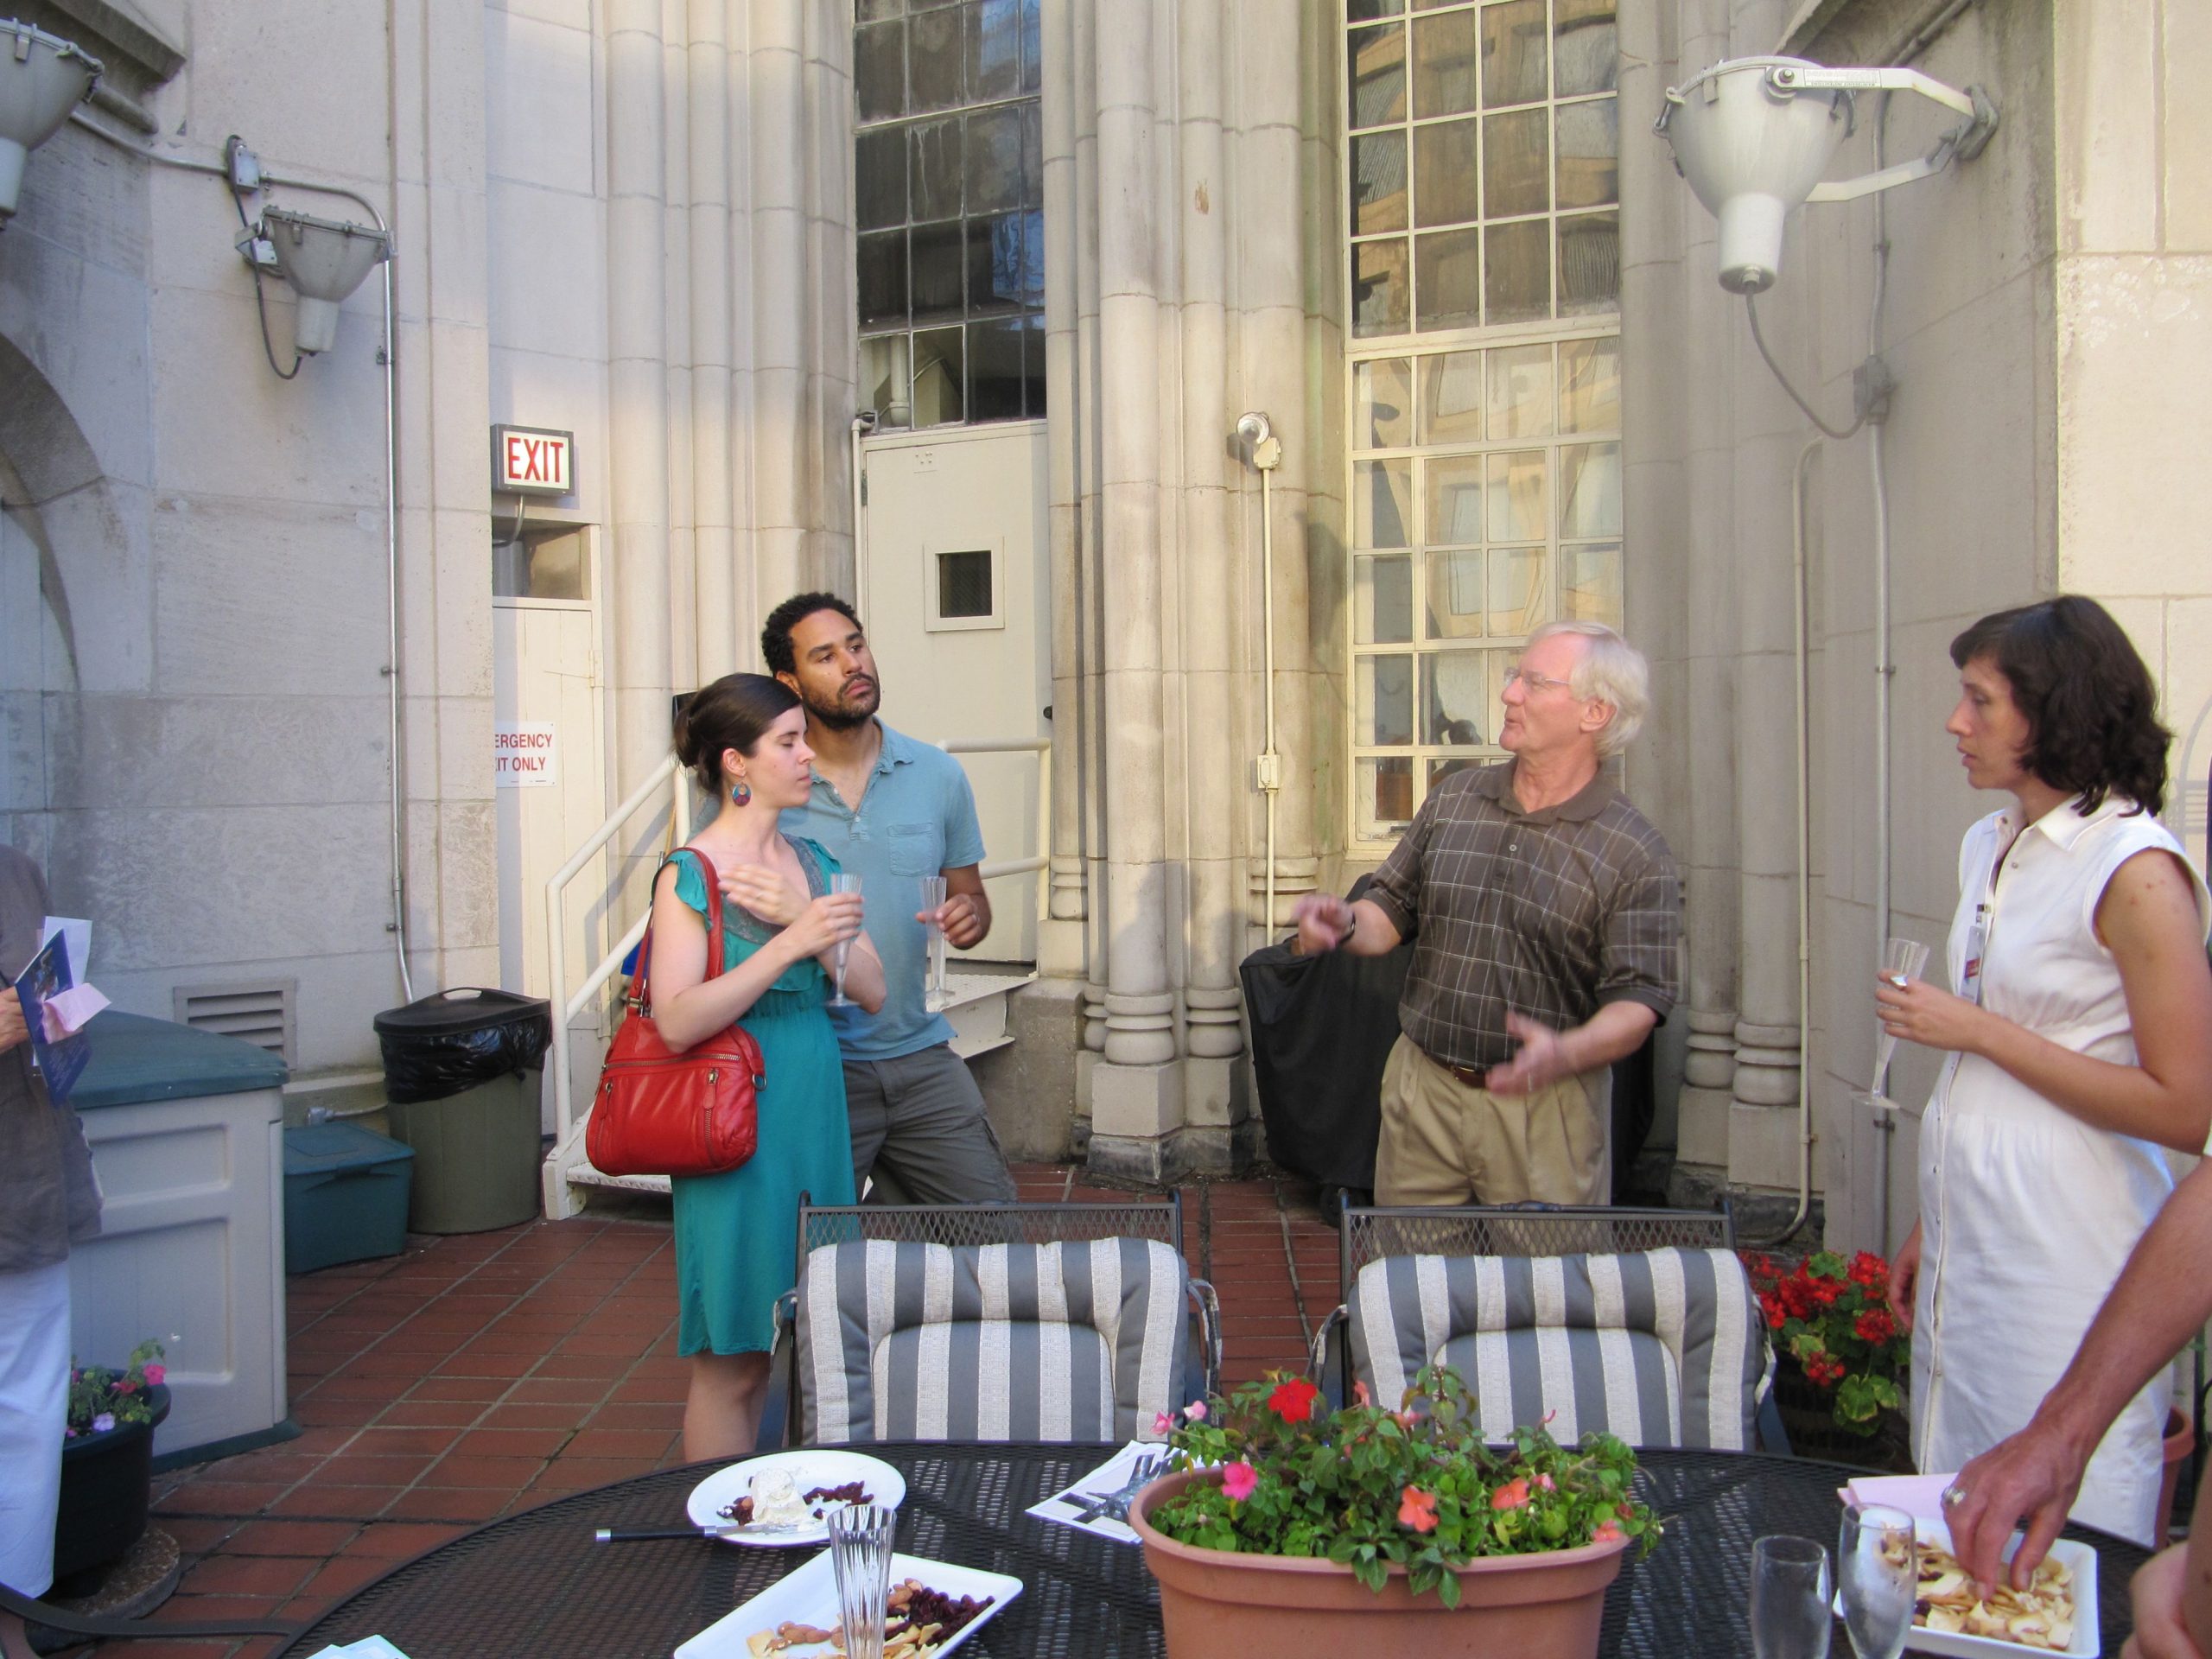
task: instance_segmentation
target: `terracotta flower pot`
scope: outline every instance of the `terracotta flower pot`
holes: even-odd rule
[[[1349,1567],[1322,1560],[1244,1554],[1192,1546],[1166,1537],[1148,1523],[1149,1512],[1193,1481],[1218,1482],[1219,1471],[1185,1471],[1165,1477],[1142,1490],[1130,1507],[1129,1522],[1142,1541],[1147,1565],[1158,1581],[1169,1659],[1341,1659],[1358,1654],[1421,1655],[1421,1659],[1510,1656],[1516,1659],[1595,1659],[1606,1590],[1618,1573],[1628,1539],[1540,1554],[1480,1558],[1459,1567],[1461,1605],[1447,1611],[1433,1592],[1414,1597],[1404,1568],[1391,1568],[1390,1580],[1379,1594],[1357,1581]]]

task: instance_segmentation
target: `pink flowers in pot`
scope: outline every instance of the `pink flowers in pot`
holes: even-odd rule
[[[160,1361],[165,1350],[160,1340],[148,1339],[133,1350],[124,1369],[73,1364],[68,1389],[65,1439],[74,1440],[113,1432],[116,1428],[152,1421],[156,1413],[152,1390],[163,1383],[168,1370]]]

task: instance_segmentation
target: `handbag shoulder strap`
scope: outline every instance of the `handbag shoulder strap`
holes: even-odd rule
[[[657,889],[660,874],[681,855],[689,854],[699,867],[706,892],[708,944],[707,979],[718,978],[723,970],[722,897],[715,865],[700,849],[687,845],[665,855],[655,874],[652,888]],[[648,974],[653,930],[650,921],[639,944],[636,964],[632,972],[627,1000],[632,1010],[650,1016],[651,1006]]]

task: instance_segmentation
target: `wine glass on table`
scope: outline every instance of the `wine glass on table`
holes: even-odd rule
[[[846,995],[845,982],[850,940],[842,940],[836,944],[834,965],[834,993],[825,1004],[831,1007],[848,1008],[859,1006]],[[861,877],[855,874],[840,872],[828,876],[828,890],[834,894],[860,893],[862,885]]]
[[[1916,1533],[1913,1517],[1903,1511],[1877,1505],[1846,1510],[1841,1524],[1838,1558],[1843,1618],[1857,1659],[1897,1659],[1912,1624],[1918,1581]]]
[[[1815,1541],[1791,1535],[1769,1535],[1754,1541],[1749,1617],[1756,1659],[1826,1659],[1831,1641],[1833,1585],[1827,1550]]]

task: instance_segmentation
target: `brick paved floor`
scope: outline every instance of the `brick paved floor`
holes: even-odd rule
[[[646,1201],[615,1211],[472,1236],[411,1239],[404,1255],[293,1278],[289,1285],[290,1385],[300,1439],[157,1478],[156,1523],[175,1536],[186,1559],[180,1589],[156,1618],[274,1618],[303,1622],[397,1562],[477,1524],[566,1493],[677,1464],[688,1363],[675,1354],[674,1259],[665,1205]],[[1302,1369],[1312,1329],[1338,1302],[1336,1236],[1315,1215],[1313,1189],[1286,1177],[1184,1187],[1185,1249],[1195,1272],[1216,1284],[1224,1309],[1224,1380],[1232,1384],[1278,1367]],[[273,1641],[118,1642],[76,1651],[126,1659],[212,1659],[268,1653]],[[1128,1194],[1084,1186],[1077,1170],[1037,1165],[1015,1171],[1024,1200],[1121,1198]]]

